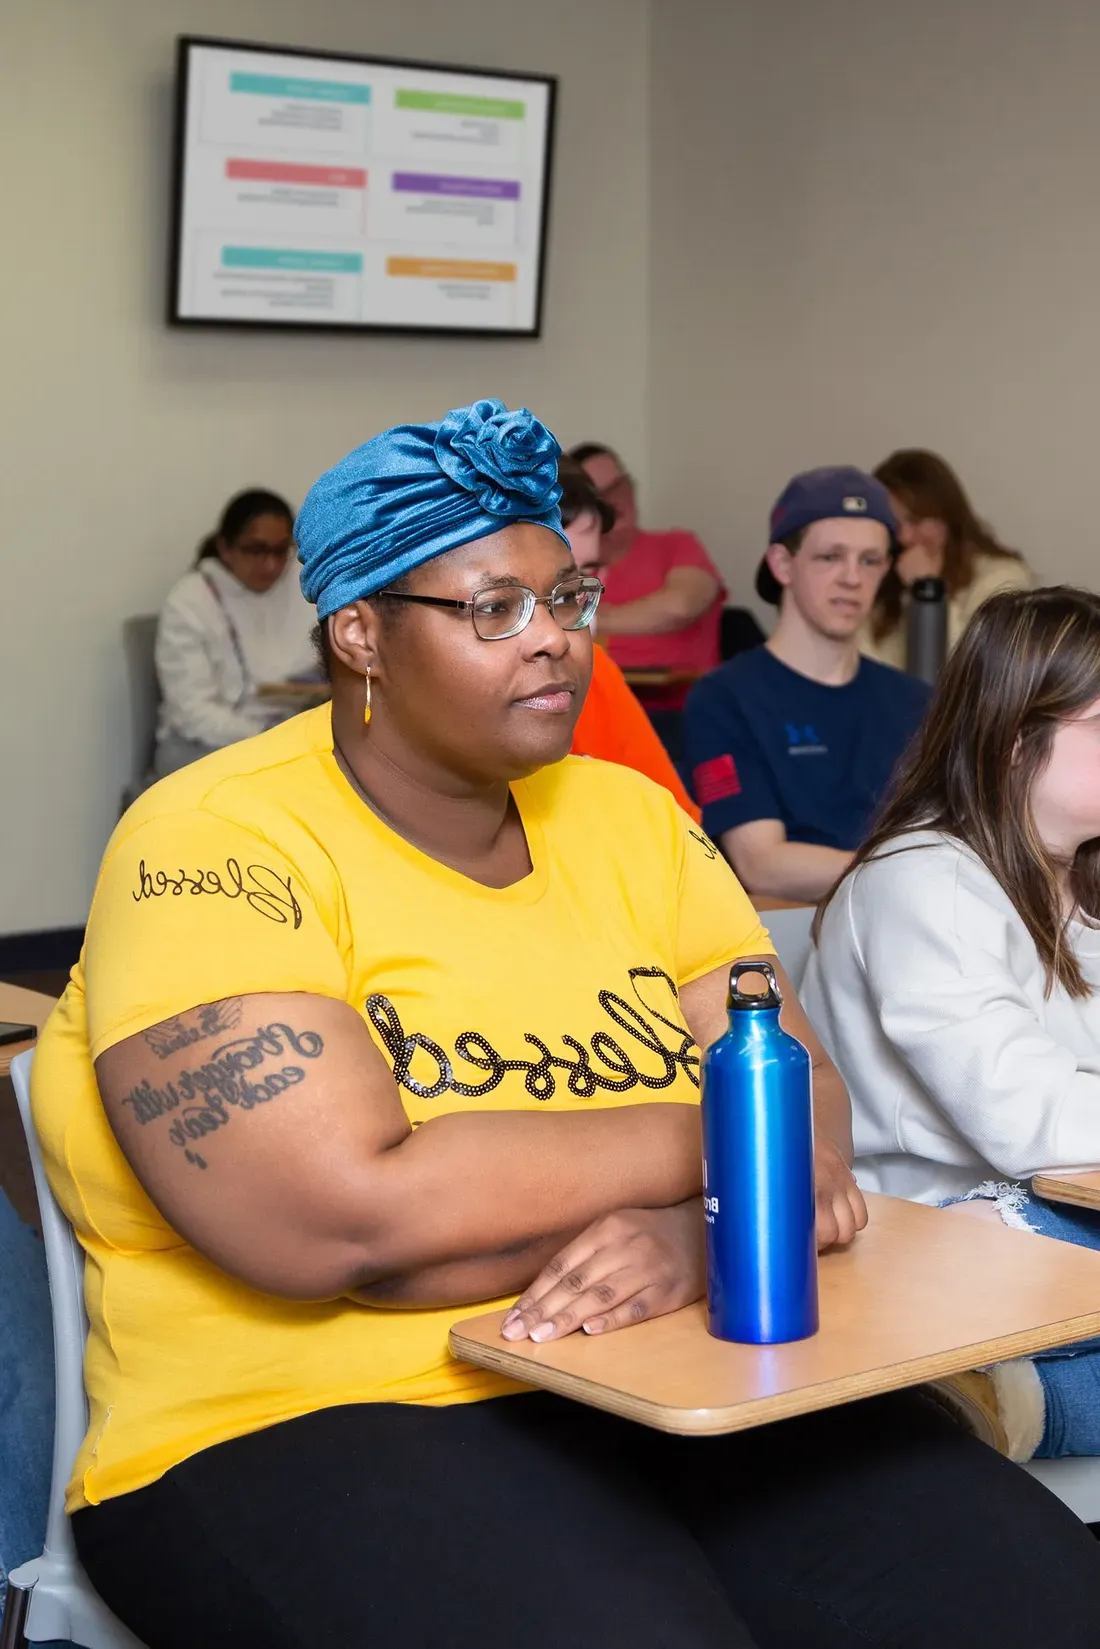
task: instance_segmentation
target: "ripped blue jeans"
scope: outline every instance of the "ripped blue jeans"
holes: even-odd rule
[[[1032,1359],[1043,1387],[1045,1403],[1044,1433],[1034,1458],[1057,1458],[1069,1455],[1100,1455],[1100,1336],[1037,1354]],[[1073,1208],[1036,1197],[1022,1185],[988,1181],[964,1197],[950,1201],[992,1200],[1005,1224],[1074,1244],[1100,1249],[1100,1212]]]

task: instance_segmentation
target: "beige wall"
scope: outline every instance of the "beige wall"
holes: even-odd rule
[[[763,542],[768,506],[791,472],[820,463],[875,463],[895,445],[930,445],[956,463],[979,508],[1045,577],[1100,585],[1100,522],[1095,504],[1100,353],[1100,216],[1095,159],[1100,149],[1100,9],[1086,0],[1056,0],[1042,9],[1025,0],[927,0],[915,9],[868,0],[778,0],[732,7],[699,0],[655,7],[651,45],[653,68],[652,500],[655,511],[698,524],[744,597]]]
[[[5,155],[3,293],[0,303],[0,496],[3,513],[3,599],[0,603],[0,672],[4,710],[0,740],[0,933],[81,923],[128,762],[128,711],[118,629],[125,614],[155,609],[229,494],[244,484],[268,484],[298,501],[312,478],[344,452],[390,422],[429,417],[484,393],[533,406],[569,442],[597,432],[635,453],[644,450],[648,281],[648,8],[635,0],[556,0],[554,8],[497,0],[203,0],[11,0],[0,24],[0,145]],[[170,332],[162,322],[173,39],[181,31],[557,73],[562,76],[545,337],[536,343]]]
[[[427,416],[486,391],[534,406],[566,439],[609,438],[644,477],[648,519],[696,526],[745,598],[773,495],[795,469],[826,462],[874,463],[895,444],[931,444],[957,463],[979,506],[1045,577],[1095,583],[1094,410],[1100,378],[1100,225],[1093,158],[1100,150],[1100,10],[1092,1],[928,0],[916,11],[869,0],[558,0],[553,10],[512,0],[313,0],[41,0],[6,7],[0,56],[0,140],[8,154],[3,221],[20,255],[6,257],[0,319],[0,486],[5,539],[0,664],[5,710],[0,738],[0,932],[80,922],[126,766],[127,708],[117,629],[124,614],[156,606],[227,494],[244,483],[269,483],[297,499],[321,467],[391,420]],[[172,36],[191,31],[560,72],[562,84],[546,338],[534,343],[174,334],[161,322]]]

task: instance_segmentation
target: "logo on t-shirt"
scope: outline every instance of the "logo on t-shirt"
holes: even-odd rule
[[[788,754],[794,756],[819,755],[828,753],[828,748],[821,740],[812,726],[807,724],[802,726],[787,723],[785,727],[788,744]]]
[[[693,769],[693,784],[696,799],[701,806],[706,806],[737,795],[741,790],[741,784],[733,756],[727,753],[700,764]]]

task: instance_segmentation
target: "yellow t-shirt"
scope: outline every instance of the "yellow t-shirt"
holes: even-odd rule
[[[117,827],[100,870],[81,961],[41,1039],[33,1074],[34,1113],[53,1189],[85,1248],[90,1426],[69,1490],[70,1510],[136,1489],[202,1448],[323,1407],[370,1400],[443,1404],[487,1398],[518,1388],[448,1356],[447,1329],[471,1308],[394,1312],[340,1300],[316,1305],[266,1296],[233,1279],[190,1247],[162,1218],[126,1163],[106,1120],[91,1062],[118,1041],[204,1002],[256,992],[309,991],[354,1004],[394,1070],[411,1122],[459,1110],[568,1108],[696,1099],[698,1056],[680,1012],[675,989],[736,957],[772,948],[755,912],[721,856],[665,790],[624,767],[573,757],[513,786],[534,868],[513,887],[491,890],[434,861],[393,834],[358,798],[335,763],[327,706],[173,774],[140,799]]]

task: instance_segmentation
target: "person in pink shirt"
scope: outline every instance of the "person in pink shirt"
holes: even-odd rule
[[[665,669],[702,674],[718,667],[720,659],[720,618],[726,589],[702,542],[685,530],[649,531],[639,527],[634,483],[618,456],[608,447],[595,443],[581,443],[569,454],[584,467],[598,494],[615,511],[615,522],[600,540],[600,575],[605,587],[600,610],[600,640],[607,639],[612,657],[624,670]],[[643,689],[638,693],[648,710],[677,710],[683,705],[690,682],[660,689]]]

